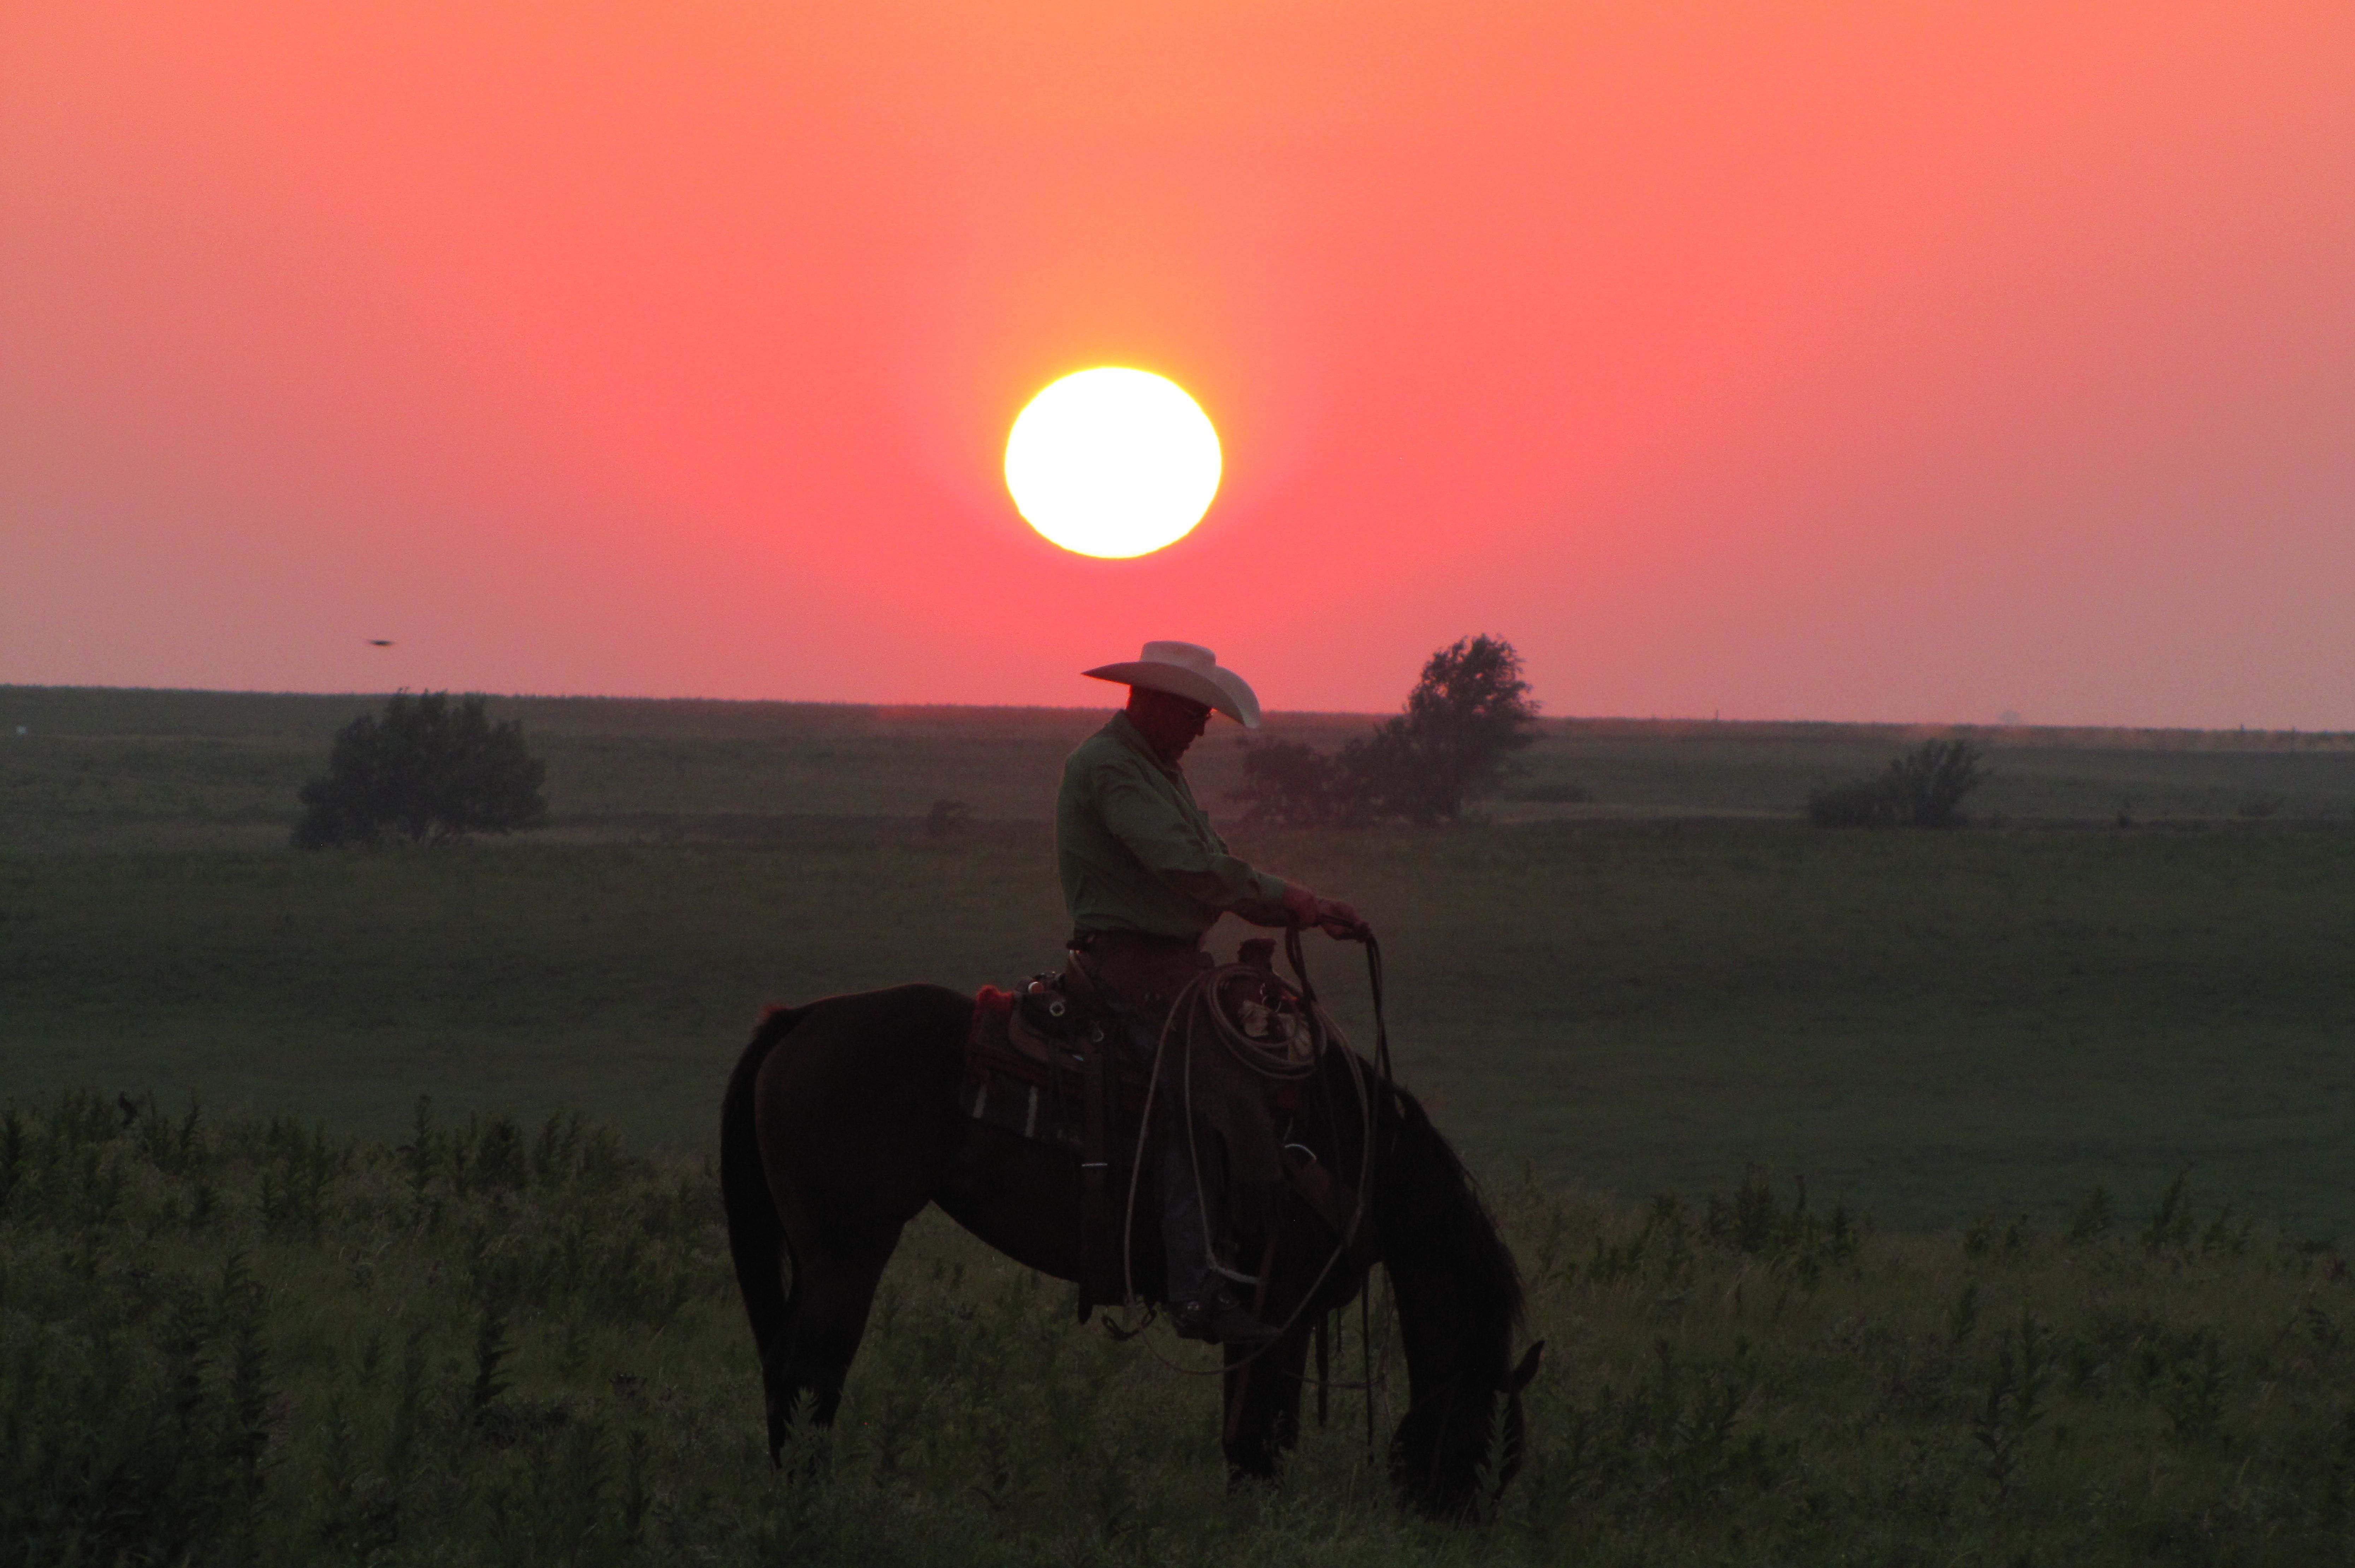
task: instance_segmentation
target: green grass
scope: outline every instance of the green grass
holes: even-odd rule
[[[935,1216],[917,1224],[888,1277],[837,1429],[801,1444],[786,1478],[766,1466],[753,1358],[728,1272],[709,1163],[637,1151],[575,1120],[421,1119],[399,1144],[140,1101],[72,1097],[7,1112],[0,1132],[0,1563],[1103,1564],[2316,1563],[2355,1552],[2355,1299],[2342,1258],[2177,1193],[2146,1211],[2092,1197],[2062,1224],[2000,1223],[1931,1238],[1882,1235],[1758,1178],[1717,1198],[1630,1206],[1510,1182],[1492,1194],[1531,1286],[1530,1331],[1550,1346],[1529,1401],[1530,1462],[1502,1503],[1455,1526],[1401,1515],[1365,1448],[1359,1395],[1337,1393],[1332,1426],[1309,1430],[1280,1485],[1228,1491],[1216,1448],[1216,1390],[1071,1321],[1070,1291],[992,1255]],[[1386,1433],[1404,1395],[1392,1325],[1376,1316],[1377,1424]],[[1348,1318],[1336,1372],[1360,1363]]]
[[[1485,821],[1440,832],[1234,836],[1253,858],[1364,906],[1385,936],[1400,1062],[1477,1163],[1631,1197],[1731,1182],[1753,1162],[1799,1173],[1890,1225],[1957,1224],[1984,1213],[2055,1214],[2097,1181],[2143,1202],[2187,1167],[2205,1192],[2310,1234],[2355,1225],[2342,1151],[2355,1097],[2345,1043],[2355,1029],[2355,835],[2328,825],[2355,796],[2355,757],[2338,737],[2030,734],[1994,753],[2019,800],[2101,801],[2124,781],[2176,813],[2129,832],[2067,818],[1950,834],[1814,832],[1795,817],[1810,785],[1877,765],[1904,736],[1851,727],[1587,724],[1550,729],[1514,790],[1542,795],[1574,775],[1590,800],[1497,800]],[[453,1109],[581,1107],[644,1142],[708,1148],[723,1073],[761,1004],[922,977],[964,989],[1054,965],[1063,927],[1045,818],[1062,752],[1098,715],[540,700],[510,703],[550,762],[550,832],[441,853],[299,855],[283,847],[297,784],[362,699],[0,689],[0,1080],[19,1094],[129,1083],[386,1134],[421,1091]],[[1317,941],[1318,976],[1361,1038],[1367,1020],[1353,952]],[[922,818],[943,797],[972,801],[975,825],[952,840],[927,839]],[[1234,778],[1231,736],[1220,736],[1195,768],[1214,807]],[[2286,803],[2262,821],[2221,807],[2258,795]],[[1362,720],[1284,720],[1328,738]]]
[[[2354,1097],[2353,835],[2321,832],[1824,834],[1791,825],[1502,826],[1430,834],[1302,835],[1247,846],[1269,862],[1361,899],[1384,931],[1401,1068],[1478,1162],[1632,1196],[1730,1181],[1753,1161],[1798,1172],[1892,1225],[1957,1224],[1987,1209],[2051,1213],[2098,1180],[2142,1198],[2188,1166],[2219,1197],[2318,1234],[2355,1221],[2342,1157]],[[135,1083],[387,1132],[421,1091],[455,1108],[581,1107],[644,1139],[708,1148],[723,1075],[761,1003],[924,977],[964,989],[1052,965],[1062,923],[1044,830],[1005,829],[937,845],[917,834],[719,846],[520,844],[384,855],[190,854],[38,856],[0,862],[0,1059],[18,1092]],[[1359,1039],[1367,1028],[1355,950],[1316,941],[1316,971]]]
[[[1225,1490],[1211,1388],[1069,1322],[1069,1297],[927,1214],[891,1268],[840,1428],[807,1446],[808,1479],[767,1471],[751,1354],[724,1264],[709,1162],[720,1085],[760,1004],[922,977],[965,988],[1053,964],[1063,928],[1046,817],[1060,758],[1097,715],[539,700],[503,702],[550,763],[548,832],[440,852],[299,855],[284,847],[298,786],[365,699],[0,689],[0,1092],[18,1106],[0,1124],[0,1563],[2315,1563],[2355,1554],[2355,1290],[2328,1237],[2355,1224],[2344,1150],[2355,1108],[2355,754],[2343,736],[2025,732],[1987,735],[1998,779],[1973,806],[2002,824],[1952,834],[1815,832],[1796,820],[1808,789],[1876,769],[1915,732],[1823,726],[1554,724],[1483,820],[1444,832],[1233,836],[1252,858],[1365,906],[1384,934],[1401,1071],[1490,1181],[1549,1344],[1528,1474],[1488,1519],[1444,1528],[1395,1511],[1348,1394],[1275,1489]],[[1368,1022],[1353,950],[1315,941],[1317,979],[1361,1042]],[[1232,736],[1215,736],[1191,768],[1214,810],[1238,775]],[[943,798],[973,807],[968,831],[930,839],[922,818]],[[1281,729],[1334,743],[1364,720],[1292,715]]]

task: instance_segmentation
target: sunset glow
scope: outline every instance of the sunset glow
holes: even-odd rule
[[[1007,484],[1022,515],[1042,536],[1070,551],[1096,557],[1130,558],[1159,550],[1190,532],[1207,510],[1220,482],[1221,452],[1214,427],[1197,403],[1177,384],[1146,371],[1101,366],[1062,377],[1038,394],[1014,422],[1004,458]]]
[[[1252,669],[1275,707],[1391,709],[1432,649],[1483,630],[1512,640],[1550,713],[2355,727],[2355,5],[2340,0],[1632,5],[1039,0],[343,6],[276,0],[16,0],[0,20],[0,682],[1089,704],[1088,662],[1176,627]],[[1215,418],[1224,469],[1208,518],[1176,547],[1108,563],[1037,542],[1007,500],[1008,424],[1038,390],[1076,367],[1160,368]]]

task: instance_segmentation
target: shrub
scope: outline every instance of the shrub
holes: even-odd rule
[[[546,766],[526,751],[519,721],[489,722],[482,695],[467,695],[453,705],[447,693],[401,694],[389,698],[381,715],[362,715],[336,736],[327,775],[306,783],[299,792],[304,812],[292,837],[295,848],[311,849],[346,844],[376,845],[389,836],[439,843],[476,832],[505,832],[544,823],[548,810],[540,790]]]
[[[1508,641],[1483,635],[1459,641],[1430,656],[1403,711],[1330,757],[1301,743],[1273,739],[1246,746],[1244,789],[1238,793],[1250,821],[1280,826],[1356,825],[1391,817],[1427,825],[1457,818],[1466,801],[1495,788],[1512,752],[1528,747],[1538,705],[1529,698],[1518,655]]]
[[[1811,792],[1807,803],[1807,814],[1813,825],[1828,828],[1899,826],[1895,800],[1885,778],[1875,778],[1847,785]]]
[[[1243,742],[1243,786],[1234,798],[1245,808],[1245,819],[1252,823],[1281,827],[1311,827],[1330,824],[1339,817],[1344,781],[1337,758],[1319,752],[1305,743],[1272,738]]]
[[[1962,740],[1932,740],[1891,760],[1885,772],[1876,778],[1811,793],[1807,805],[1808,819],[1818,827],[1892,827],[1950,828],[1963,825],[1967,820],[1959,810],[1960,802],[1986,779],[1981,749]]]

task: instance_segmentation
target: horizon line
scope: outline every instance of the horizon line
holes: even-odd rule
[[[1720,715],[1540,714],[1539,724],[1834,728],[1965,731],[2009,734],[2030,732],[2328,738],[2355,742],[2355,729],[2094,723],[2048,723],[1925,719],[1725,718]],[[925,701],[481,691],[452,687],[442,690],[498,701],[691,704],[871,710],[878,713],[950,712],[1072,714],[1107,711],[1098,705],[1000,704]],[[221,697],[382,700],[411,687],[370,692],[0,682],[0,695],[10,692],[135,694]],[[1263,709],[1267,717],[1378,722],[1396,715],[1398,710],[1299,709]]]

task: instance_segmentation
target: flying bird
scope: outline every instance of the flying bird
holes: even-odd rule
[[[389,647],[394,645],[393,640],[378,639],[369,639],[369,645],[376,647]]]

